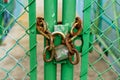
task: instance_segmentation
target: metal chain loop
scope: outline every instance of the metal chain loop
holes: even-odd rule
[[[41,17],[37,17],[37,27],[39,27],[41,31],[45,32],[47,30],[47,26],[44,20],[45,19]]]
[[[69,33],[66,35],[65,35],[61,32],[56,31],[52,33],[48,31],[47,26],[43,18],[42,17],[38,17],[37,20],[37,29],[40,34],[41,32],[41,36],[42,35],[49,41],[49,45],[48,43],[44,50],[43,54],[43,58],[45,62],[49,62],[53,60],[53,57],[54,59],[56,54],[55,53],[55,48],[54,41],[55,35],[60,35],[62,38],[62,44],[66,46],[68,49],[69,53],[68,54],[68,58],[70,62],[70,63],[74,65],[79,63],[79,53],[78,52],[74,47],[72,43],[72,42],[81,32],[82,31],[81,20],[79,17],[76,17],[75,21],[70,31],[70,33]],[[50,57],[48,60],[46,57],[46,53],[47,51],[51,52]],[[73,62],[72,58],[75,54],[76,55],[75,59]],[[74,29],[78,30],[75,32]],[[62,22],[58,23],[58,24],[62,24],[60,23]]]
[[[70,41],[71,41],[79,35],[82,31],[82,24],[81,26],[82,22],[81,19],[78,17],[76,17],[75,21],[70,31],[71,38]],[[77,32],[74,32],[74,29],[77,29]]]
[[[73,59],[75,59],[74,61],[72,60],[73,58],[71,57],[75,55],[68,54],[68,58],[71,64],[75,65],[79,63],[80,57],[79,59],[79,54],[77,50],[73,48],[72,51],[73,52],[74,52],[76,56],[77,57]]]
[[[41,32],[41,36],[42,35],[48,40],[50,45],[47,45],[44,50],[43,53],[43,59],[45,62],[49,62],[53,60],[54,56],[54,52],[53,49],[54,45],[53,42],[53,38],[51,34],[47,29],[47,26],[43,18],[42,17],[38,17],[37,20],[37,29],[40,34]],[[51,52],[51,55],[49,59],[46,59],[46,52],[49,51]]]
[[[72,51],[73,47],[73,46],[71,41],[69,41],[70,39],[70,35],[68,35],[70,34],[66,35],[65,41],[65,45],[66,45],[71,55],[74,55],[74,52]]]
[[[77,50],[76,50],[72,44],[73,43],[69,41],[70,39],[70,35],[67,35],[65,39],[65,43],[69,51],[68,56],[69,60],[71,64],[75,65],[79,63],[79,54]],[[76,55],[75,61],[72,60],[72,56],[73,56]]]
[[[53,37],[50,33],[49,36],[50,40],[49,38],[49,45],[51,51],[54,47],[54,43],[53,40],[55,39]]]
[[[53,60],[54,56],[54,50],[51,50],[50,47],[51,46],[46,46],[43,52],[43,60],[46,62],[51,62]],[[51,53],[50,58],[48,59],[46,59],[46,51],[51,51]]]
[[[49,34],[52,34],[47,30],[47,26],[43,18],[42,17],[38,17],[37,20],[37,29],[40,34],[41,32],[41,36],[42,34],[45,38],[50,39]]]

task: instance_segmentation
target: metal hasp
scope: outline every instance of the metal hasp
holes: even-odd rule
[[[83,27],[84,25],[83,30],[83,36],[82,34],[83,42],[82,52],[81,59],[81,69],[80,80],[89,80],[87,79],[88,73],[88,53],[90,38],[90,16],[91,4],[91,0],[84,0],[84,6],[83,15],[84,13],[83,17],[84,15],[83,22]]]
[[[36,50],[36,43],[37,45],[36,41],[37,43],[36,38],[36,6],[35,8],[36,4],[36,0],[28,0],[29,2],[29,37],[30,41],[29,39],[30,42],[30,46],[29,44],[30,48],[30,80],[37,80],[37,63]]]

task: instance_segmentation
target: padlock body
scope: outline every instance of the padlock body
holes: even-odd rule
[[[69,52],[66,46],[64,45],[60,45],[56,47],[55,48],[55,57],[56,61],[61,61],[68,58],[68,52]]]

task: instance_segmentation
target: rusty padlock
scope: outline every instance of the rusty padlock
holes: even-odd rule
[[[60,61],[64,60],[68,58],[68,52],[69,52],[66,46],[61,44],[61,45],[55,47],[55,57],[56,61]]]

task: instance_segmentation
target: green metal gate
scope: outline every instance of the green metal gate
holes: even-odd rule
[[[82,32],[73,42],[75,47],[79,52],[80,61],[79,64],[75,65],[74,69],[74,65],[70,63],[68,59],[58,62],[57,63],[54,59],[50,62],[45,62],[43,63],[39,58],[42,53],[42,51],[37,51],[46,46],[46,39],[43,41],[39,39],[43,39],[44,38],[37,39],[40,34],[38,34],[38,32],[36,28],[36,0],[1,0],[0,3],[0,79],[3,80],[39,80],[43,79],[46,80],[56,80],[58,79],[57,74],[57,70],[59,63],[61,68],[60,73],[61,71],[59,79],[62,80],[119,80],[120,78],[120,0],[84,0],[83,14],[83,18],[82,22],[83,28]],[[61,27],[64,29],[63,33],[69,33],[76,16],[76,0],[62,0],[62,24],[60,25],[57,24],[58,20],[58,0],[44,0],[44,19],[47,25],[50,32],[54,32],[55,27]],[[55,45],[59,45],[61,41],[61,37],[57,36],[54,43]],[[10,15],[8,23],[5,22],[5,12]],[[77,41],[81,41],[82,45],[77,46]],[[44,76],[41,74],[38,74],[44,69]],[[17,16],[13,13],[17,13],[15,12],[19,13]],[[8,8],[10,7],[14,8],[11,10]],[[41,75],[45,78],[40,78]],[[9,1],[6,4],[5,1]],[[46,56],[50,58],[50,55]],[[44,68],[39,65],[43,66],[44,63]],[[78,70],[78,73],[74,72]],[[38,10],[41,11],[41,9]],[[77,79],[76,77],[77,74]]]

